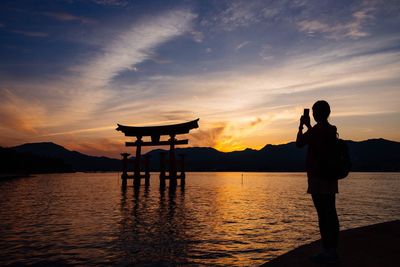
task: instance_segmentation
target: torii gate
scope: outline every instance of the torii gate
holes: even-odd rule
[[[126,186],[127,180],[133,178],[135,187],[139,187],[141,178],[145,178],[145,184],[149,186],[149,180],[150,176],[149,171],[149,158],[145,156],[145,174],[141,175],[140,171],[141,155],[141,146],[159,146],[168,145],[170,146],[169,153],[169,174],[166,176],[165,155],[167,153],[161,153],[160,158],[160,186],[165,186],[165,180],[169,178],[171,187],[177,185],[177,179],[181,179],[181,185],[185,184],[184,161],[183,163],[184,158],[182,154],[181,163],[182,170],[180,175],[177,175],[177,171],[175,155],[175,146],[178,145],[188,144],[188,139],[178,140],[174,137],[179,134],[187,134],[191,129],[198,128],[198,123],[199,119],[179,124],[157,126],[146,126],[142,127],[132,126],[127,126],[118,124],[117,131],[120,131],[129,137],[136,137],[136,141],[132,142],[125,142],[126,146],[136,146],[136,154],[134,166],[134,171],[133,175],[128,175],[127,171],[128,153],[122,153],[123,159],[123,172],[121,176],[124,185]],[[159,139],[163,135],[168,135],[169,139],[163,141]],[[151,141],[143,141],[142,138],[147,136],[151,137]]]

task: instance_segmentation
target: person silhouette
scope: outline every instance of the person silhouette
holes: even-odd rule
[[[338,182],[334,176],[334,172],[329,168],[330,158],[332,158],[337,137],[337,127],[328,123],[328,118],[330,114],[330,108],[329,103],[323,100],[319,100],[312,107],[313,116],[316,123],[313,127],[311,125],[309,116],[301,116],[299,130],[297,135],[296,144],[300,148],[308,145],[306,160],[306,166],[308,181],[308,186],[307,193],[311,194],[312,200],[317,212],[320,232],[322,243],[322,252],[312,256],[311,259],[316,262],[320,263],[335,264],[338,260],[337,250],[339,231],[339,222],[336,210],[336,193],[338,193]],[[307,131],[303,134],[303,126],[307,126]]]

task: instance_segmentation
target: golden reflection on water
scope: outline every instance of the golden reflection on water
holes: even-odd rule
[[[0,183],[0,265],[21,263],[47,265],[74,264],[89,266],[108,265],[152,264],[175,265],[184,264],[188,265],[205,264],[216,266],[254,266],[293,248],[318,237],[315,213],[309,195],[305,194],[306,180],[304,173],[244,173],[243,178],[240,173],[188,173],[186,187],[166,188],[160,191],[157,175],[152,175],[150,187],[142,186],[137,190],[130,186],[123,190],[116,173],[94,174],[78,173],[73,174],[41,175],[33,178],[14,180]],[[342,182],[338,202],[338,210],[342,227],[346,228],[400,218],[400,199],[397,192],[400,188],[400,174],[367,174],[354,174],[347,180]]]

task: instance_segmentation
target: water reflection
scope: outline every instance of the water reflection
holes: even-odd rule
[[[156,203],[151,196],[151,187],[129,187],[121,189],[121,204],[120,239],[121,247],[124,252],[121,264],[168,265],[172,263],[181,264],[188,263],[188,238],[185,227],[186,217],[184,204],[185,202],[185,192],[184,187],[174,187],[160,188],[158,201]]]

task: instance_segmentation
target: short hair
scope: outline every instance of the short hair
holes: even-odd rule
[[[327,101],[323,100],[319,100],[314,104],[312,108],[314,113],[320,118],[322,119],[326,119],[329,117],[331,110],[330,112],[330,107]]]

